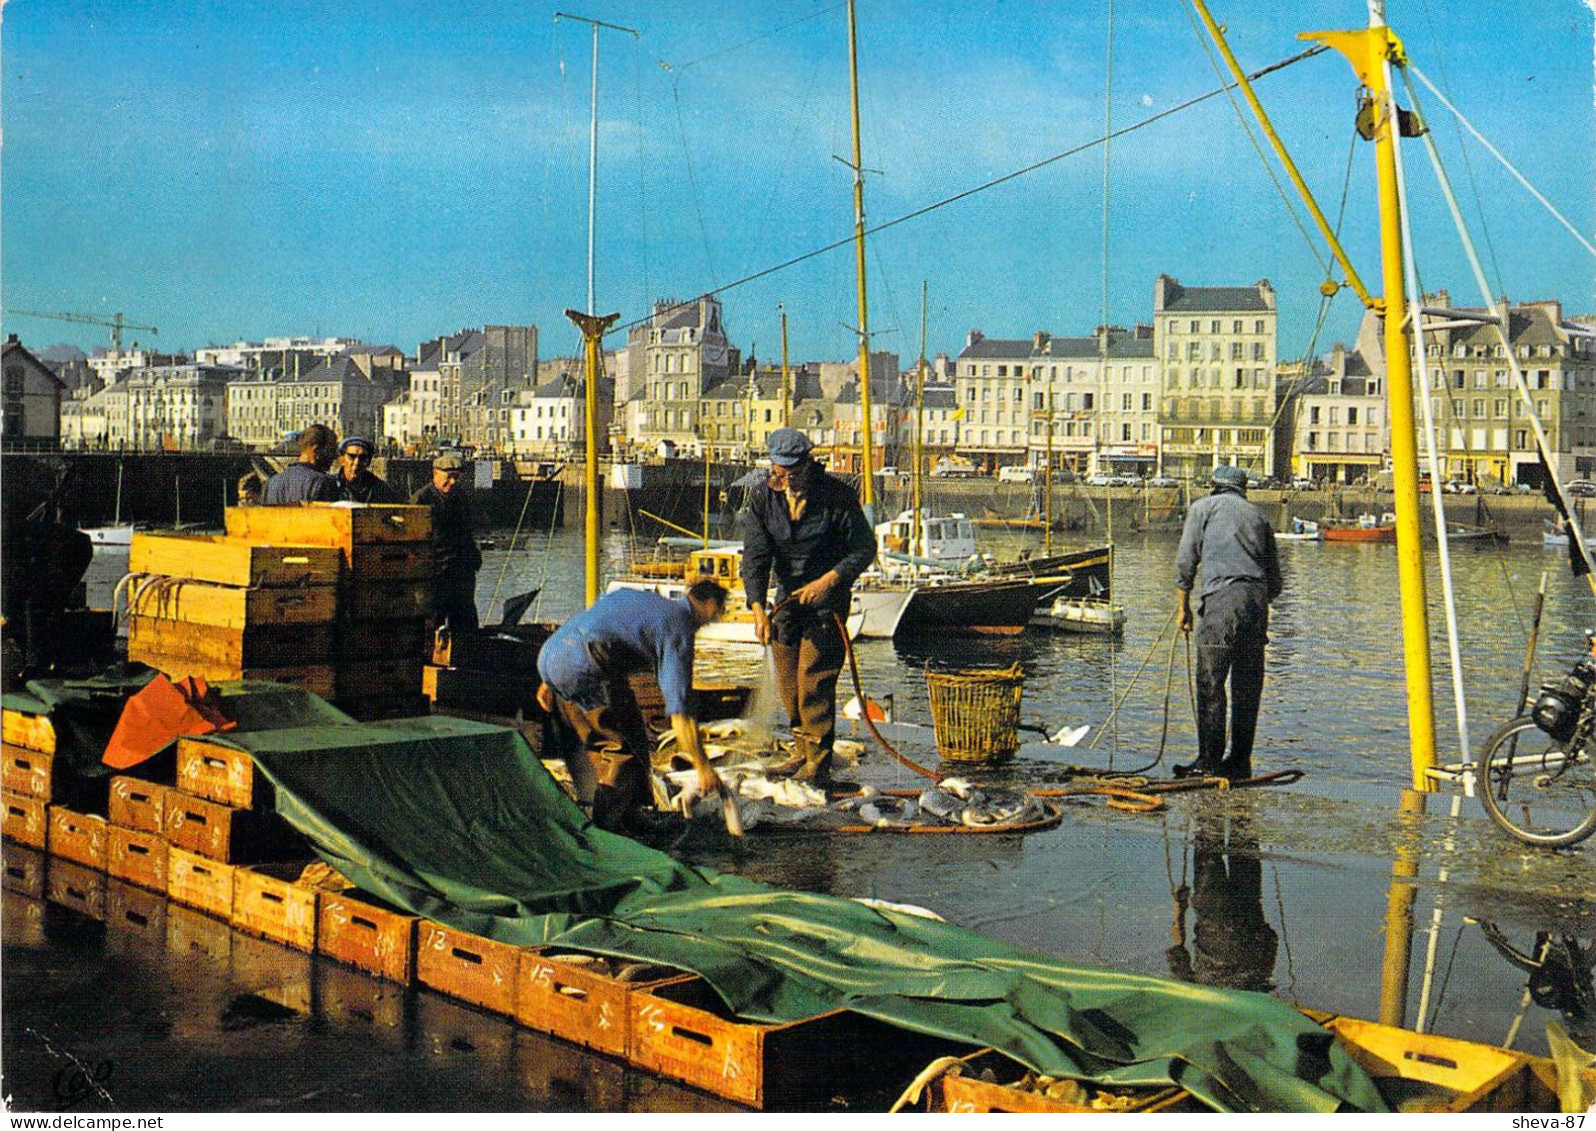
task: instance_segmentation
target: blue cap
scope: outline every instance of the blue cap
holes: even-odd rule
[[[1248,484],[1248,474],[1244,469],[1231,465],[1218,465],[1213,470],[1210,477],[1215,485],[1245,490]]]
[[[804,433],[791,427],[776,430],[770,434],[768,441],[769,456],[773,464],[785,467],[790,467],[800,462],[809,455],[814,445]]]
[[[339,448],[340,454],[345,453],[352,445],[360,445],[364,447],[369,451],[372,450],[373,446],[370,441],[363,437],[359,436],[349,436],[343,440]]]

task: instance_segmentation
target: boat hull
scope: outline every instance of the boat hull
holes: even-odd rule
[[[862,615],[861,627],[857,635],[862,638],[889,639],[896,633],[899,623],[913,593],[912,587],[895,588],[856,588],[853,595],[854,606]]]
[[[89,537],[91,544],[97,547],[104,546],[130,547],[134,528],[132,523],[95,527],[82,528],[81,532]]]
[[[1033,608],[1045,611],[1059,598],[1077,599],[1110,596],[1112,547],[1106,545],[1061,554],[1002,564],[989,569],[985,576],[991,580],[1025,579],[1030,586]]]
[[[1397,540],[1395,526],[1380,526],[1372,527],[1350,526],[1343,527],[1331,526],[1322,530],[1322,539],[1327,542],[1372,543],[1393,543]]]
[[[1087,598],[1077,599],[1061,598],[1054,601],[1047,613],[1033,614],[1032,624],[1065,632],[1106,635],[1122,632],[1126,621],[1126,610],[1105,600]]]
[[[914,590],[900,618],[895,637],[954,634],[1009,635],[1020,633],[1029,624],[1035,606],[1029,581],[1021,578],[1001,581],[973,581],[923,586]]]

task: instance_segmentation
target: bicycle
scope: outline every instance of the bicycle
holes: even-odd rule
[[[1513,719],[1497,730],[1484,744],[1477,767],[1477,786],[1487,812],[1504,830],[1525,843],[1541,847],[1567,847],[1581,842],[1596,832],[1596,648],[1596,632],[1586,632],[1587,652],[1560,681],[1543,686],[1529,714]]]

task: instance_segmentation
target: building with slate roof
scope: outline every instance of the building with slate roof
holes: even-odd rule
[[[399,390],[387,377],[394,372],[391,368],[377,368],[378,380],[369,376],[357,357],[344,350],[308,365],[302,352],[292,351],[274,356],[255,354],[253,359],[261,368],[253,372],[233,368],[234,378],[226,383],[226,434],[254,449],[268,450],[278,446],[312,422],[330,426],[339,436],[358,435],[374,439],[383,435],[383,407]]]
[[[510,411],[510,437],[506,454],[563,458],[580,457],[586,450],[586,382],[583,378],[563,372],[535,389],[523,391]],[[598,388],[598,431],[601,447],[607,447],[610,428],[610,414],[614,401],[614,382],[601,376]]]
[[[65,386],[50,368],[20,343],[18,336],[14,334],[8,336],[0,350],[0,371],[3,375],[3,386],[0,390],[0,409],[3,413],[3,439],[7,447],[27,447],[54,448],[59,446],[61,409]]]
[[[1302,366],[1282,368],[1280,436],[1289,437],[1289,447],[1276,462],[1282,476],[1288,466],[1292,474],[1327,484],[1350,484],[1362,481],[1373,482],[1378,472],[1389,464],[1390,434],[1383,379],[1372,372],[1363,353],[1364,338],[1355,349],[1337,342],[1327,359],[1316,360],[1304,371]]]
[[[1154,350],[1162,365],[1163,393],[1159,418],[1161,474],[1202,481],[1216,464],[1235,464],[1262,478],[1275,474],[1277,320],[1275,292],[1266,279],[1249,286],[1185,286],[1169,275],[1159,275],[1154,286]]]
[[[714,424],[704,412],[705,395],[741,369],[740,351],[731,345],[722,324],[721,303],[713,296],[703,296],[693,301],[657,300],[650,320],[628,331],[628,367],[633,406],[624,414],[629,445],[651,451],[670,449],[681,453],[702,451],[703,429]]]

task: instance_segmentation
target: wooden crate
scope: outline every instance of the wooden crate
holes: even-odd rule
[[[530,710],[534,707],[538,678],[530,676],[427,665],[422,672],[422,689],[427,698],[438,706],[470,710],[493,715],[514,716],[518,710]]]
[[[331,585],[338,580],[343,562],[335,548],[320,546],[271,545],[225,536],[160,533],[135,533],[130,548],[128,569],[130,573],[158,575],[244,588]]]
[[[422,691],[422,662],[414,658],[383,658],[339,663],[335,669],[335,695],[337,700],[355,702],[367,698],[393,698],[401,696],[419,696]]]
[[[172,901],[167,908],[167,932],[166,943],[168,951],[183,958],[195,958],[214,964],[221,965],[230,963],[234,933],[229,922],[186,907]]]
[[[107,883],[106,916],[108,949],[116,950],[112,940],[123,938],[141,945],[157,942],[164,944],[167,934],[168,901],[165,890],[153,891],[110,877]]]
[[[0,885],[6,890],[25,896],[42,899],[45,893],[46,856],[41,852],[20,845],[7,842],[0,845]]]
[[[0,709],[0,739],[7,745],[21,747],[49,754],[56,753],[56,734],[52,723],[48,715],[35,715],[8,708]]]
[[[326,624],[336,619],[338,590],[335,585],[286,588],[241,588],[194,581],[183,581],[166,584],[151,584],[136,588],[130,593],[129,612],[132,617],[236,629],[287,624]]]
[[[433,555],[430,541],[356,544],[351,550],[350,575],[352,584],[364,581],[391,581],[431,579],[433,572]]]
[[[172,788],[165,792],[164,832],[172,846],[223,863],[257,863],[282,860],[303,853],[303,841],[275,812],[233,808]]]
[[[138,778],[123,775],[112,777],[109,796],[109,820],[112,825],[147,832],[159,833],[164,831],[164,817],[165,795],[168,787]]]
[[[432,646],[433,635],[430,621],[423,617],[404,620],[391,620],[379,622],[345,621],[340,624],[335,639],[335,657],[340,660],[359,660],[381,657],[405,658],[419,661],[426,659]]]
[[[1101,1089],[1086,1084],[1085,1090],[1093,1095],[1104,1092],[1103,1106],[1092,1106],[1089,1096],[1058,1098],[1017,1086],[1025,1075],[1025,1068],[1006,1056],[991,1050],[983,1050],[968,1058],[968,1067],[961,1072],[942,1075],[930,1089],[930,1108],[934,1111],[957,1113],[1048,1113],[1073,1114],[1106,1112],[1205,1111],[1209,1110],[1178,1086]],[[982,1073],[989,1071],[996,1080],[983,1080]]]
[[[354,577],[344,588],[342,610],[348,619],[355,622],[408,621],[430,617],[433,610],[434,583],[429,579],[367,581]]]
[[[169,850],[167,892],[172,900],[230,921],[235,867],[173,846]]]
[[[707,982],[695,978],[632,994],[627,1059],[636,1067],[684,1082],[751,1107],[778,1110],[814,1104],[817,1093],[829,1095],[844,1061],[860,1055],[853,1036],[860,1020],[853,1014],[841,1010],[786,1024],[761,1024],[734,1019]]]
[[[106,871],[108,823],[105,817],[80,813],[64,806],[52,805],[48,809],[48,829],[47,850],[52,857],[71,861],[96,870]]]
[[[413,984],[415,976],[417,929],[419,917],[357,895],[322,892],[318,916],[317,951],[322,954],[383,978],[405,985]]]
[[[154,654],[186,658],[208,664],[242,668],[281,667],[307,663],[328,664],[334,655],[334,629],[331,622],[314,624],[264,623],[241,627],[218,626],[134,614],[129,620],[129,647]]]
[[[527,625],[508,630],[485,629],[477,633],[452,633],[440,630],[433,643],[431,662],[440,667],[525,675],[536,680],[536,660],[542,645],[552,633],[547,626]]]
[[[0,749],[0,788],[6,792],[39,798],[47,801],[51,799],[54,776],[55,755],[5,743]]]
[[[130,829],[113,825],[108,828],[106,871],[112,877],[139,886],[164,893],[167,889],[168,844],[160,833]]]
[[[661,966],[659,976],[627,983],[561,958],[560,952],[539,948],[523,950],[520,957],[515,1016],[521,1025],[624,1058],[627,1054],[631,998],[634,991],[642,991],[693,976]]]
[[[334,695],[334,668],[326,664],[291,667],[242,667],[229,663],[216,663],[200,657],[162,652],[146,647],[136,646],[130,639],[128,657],[130,661],[142,662],[175,680],[193,675],[211,682],[238,680],[268,681],[292,685],[327,699]]]
[[[176,774],[178,786],[193,795],[239,809],[268,808],[273,804],[274,792],[268,780],[256,775],[253,759],[248,752],[202,738],[180,738],[177,743]]]
[[[47,803],[40,798],[3,792],[0,796],[0,804],[3,808],[3,818],[0,822],[0,834],[20,844],[42,849],[46,848],[48,825],[46,813]]]
[[[425,919],[419,926],[416,976],[419,983],[500,1014],[514,1015],[519,955],[521,948],[481,937]]]
[[[1338,1036],[1347,1052],[1363,1067],[1395,1110],[1406,1112],[1503,1112],[1520,1110],[1531,1077],[1525,1054],[1453,1038],[1421,1033],[1354,1018],[1334,1017],[1323,1023]]]
[[[66,860],[56,859],[48,865],[46,875],[46,897],[49,901],[69,908],[93,919],[104,921],[106,912],[107,877],[104,872]]]
[[[315,952],[316,946],[318,891],[296,882],[305,865],[301,863],[240,867],[234,871],[232,921],[234,927],[305,952]]]
[[[326,504],[306,504],[301,506],[228,508],[225,515],[226,529],[229,536],[256,542],[334,547],[342,551],[346,568],[358,564],[350,558],[355,548],[373,544],[430,542],[432,530],[431,509],[424,506],[376,506],[356,508],[330,506]]]

